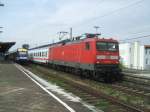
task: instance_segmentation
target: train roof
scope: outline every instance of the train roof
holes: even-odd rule
[[[20,52],[27,52],[28,50],[24,48],[18,48],[18,49],[11,51],[5,54],[7,55],[15,53],[19,51]]]
[[[31,50],[42,48],[51,46],[57,44],[66,43],[72,41],[70,39],[67,39],[54,43],[43,45],[36,47],[28,49]]]
[[[51,46],[58,44],[68,44],[75,43],[88,40],[93,40],[97,39],[97,41],[105,41],[114,42],[118,42],[118,41],[111,38],[110,39],[102,38],[103,37],[99,38],[99,35],[101,34],[91,34],[87,33],[83,35],[85,35],[84,38],[82,34],[82,36],[78,36],[71,40],[72,39],[66,39],[55,43],[43,45],[29,49],[30,50],[38,49]]]

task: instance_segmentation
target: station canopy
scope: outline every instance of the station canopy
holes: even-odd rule
[[[8,51],[13,45],[15,45],[16,42],[0,42],[0,53],[4,53]]]

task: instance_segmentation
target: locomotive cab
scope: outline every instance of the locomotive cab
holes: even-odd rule
[[[111,78],[112,80],[111,76],[114,77],[115,75],[115,79],[120,80],[120,74],[119,76],[121,69],[119,67],[119,47],[118,43],[119,44],[116,40],[110,39],[97,39],[95,42],[96,52],[95,67],[95,71],[99,73],[99,74],[103,74],[104,72],[104,76],[103,77],[110,81]]]
[[[105,64],[111,64],[115,65],[113,64],[118,64],[119,62],[119,51],[118,42],[113,42],[109,41],[111,42],[107,41],[96,41],[96,63]]]

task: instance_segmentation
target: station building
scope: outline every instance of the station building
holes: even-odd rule
[[[3,60],[5,56],[5,52],[6,54],[10,48],[14,45],[15,45],[15,42],[0,42],[0,60]]]
[[[133,42],[135,43],[122,43],[119,45],[120,55],[120,61],[123,65],[124,67],[133,69],[146,70],[150,69],[150,45],[142,45],[138,42]]]

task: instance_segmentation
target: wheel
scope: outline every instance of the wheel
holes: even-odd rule
[[[121,73],[117,73],[116,77],[116,81],[117,81],[121,82],[123,79],[123,74]]]
[[[93,71],[92,75],[94,80],[99,81],[99,74],[97,72]]]
[[[112,83],[112,81],[113,81],[111,76],[110,73],[106,73],[106,76],[105,74],[104,79],[105,83]]]

